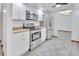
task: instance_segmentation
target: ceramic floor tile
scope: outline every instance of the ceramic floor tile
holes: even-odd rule
[[[29,55],[26,54],[27,57],[28,55],[31,56],[79,56],[79,44],[75,44],[74,42],[74,45],[72,41],[71,43],[71,33],[61,32],[59,32],[59,37],[58,38],[52,37],[52,39],[48,40],[47,40],[42,44],[38,47],[32,51],[27,54]]]

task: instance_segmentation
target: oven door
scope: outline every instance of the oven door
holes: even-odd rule
[[[32,34],[32,42],[41,38],[41,31],[33,33]]]

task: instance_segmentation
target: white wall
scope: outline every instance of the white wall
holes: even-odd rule
[[[46,15],[47,15],[45,19],[48,20],[47,22],[47,24],[50,18],[51,17],[53,16],[53,23],[52,21],[53,27],[53,31],[55,32],[53,32],[55,36],[58,36],[58,30],[71,31],[72,31],[72,12],[71,14],[66,16],[58,14],[55,12],[54,13],[53,12],[49,13],[46,13]],[[49,25],[47,25],[47,26],[48,26]]]
[[[55,13],[55,20],[54,33],[57,37],[58,35],[57,29],[58,30],[63,30],[68,31],[72,31],[72,40],[74,40],[79,41],[79,3],[78,6],[73,7],[72,13],[71,14],[67,16],[57,15]]]
[[[2,40],[2,4],[0,2],[0,40]]]
[[[58,36],[58,30],[71,31],[72,31],[72,13],[69,15],[65,16],[60,14],[54,13],[54,35]]]
[[[55,18],[57,21],[58,26],[58,30],[71,31],[71,25],[72,21],[71,17],[72,19],[72,14],[66,16],[62,15],[57,15],[57,17]]]
[[[4,5],[3,3],[3,47],[4,55],[8,55],[8,56],[12,55],[12,5],[10,4],[5,3]]]
[[[73,15],[73,17],[72,20],[73,18],[72,23],[72,40],[74,40],[79,41],[79,9],[75,10],[74,9]]]

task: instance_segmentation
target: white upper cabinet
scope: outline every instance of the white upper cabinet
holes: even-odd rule
[[[12,18],[18,20],[25,20],[26,18],[24,17],[26,17],[25,13],[26,13],[25,5],[21,4],[17,4],[19,3],[15,4],[15,2],[12,6]]]

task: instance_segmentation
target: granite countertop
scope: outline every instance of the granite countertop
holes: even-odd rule
[[[25,29],[21,27],[15,27],[17,28],[13,28],[13,33],[25,32],[29,31],[29,29]]]

